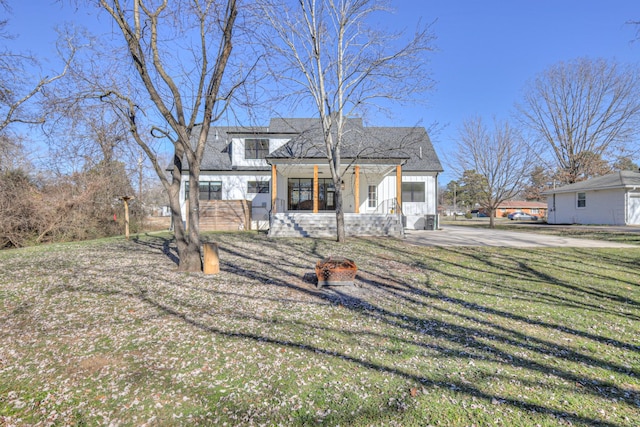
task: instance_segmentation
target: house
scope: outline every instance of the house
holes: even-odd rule
[[[202,164],[199,187],[201,210],[200,230],[217,228],[210,220],[207,227],[207,212],[216,212],[216,205],[237,219],[235,228],[268,229],[270,235],[335,236],[335,190],[329,168],[319,119],[295,119],[273,118],[267,127],[211,127]],[[404,228],[435,228],[437,201],[438,174],[443,170],[425,129],[418,127],[365,127],[361,119],[351,118],[346,120],[342,150],[341,184],[346,235],[402,235]],[[181,202],[185,213],[189,183],[184,181],[181,191]],[[188,171],[183,170],[183,180],[187,181]]]
[[[545,202],[529,201],[507,200],[499,204],[496,210],[496,217],[506,217],[509,213],[520,212],[527,213],[539,217],[545,217],[547,213],[547,205]]]
[[[640,173],[631,171],[620,171],[615,173],[598,177],[546,191],[542,194],[547,195],[548,213],[547,222],[551,224],[590,224],[613,225],[640,225]]]

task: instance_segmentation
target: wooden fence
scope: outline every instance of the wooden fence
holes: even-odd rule
[[[204,201],[200,200],[200,231],[226,231],[249,230],[251,227],[251,201],[245,200],[216,200]]]

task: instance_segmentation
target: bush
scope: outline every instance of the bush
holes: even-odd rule
[[[37,186],[25,171],[19,170],[5,172],[0,175],[0,249],[21,247],[41,243],[91,239],[123,234],[124,209],[120,196],[134,194],[121,162],[102,162],[87,171],[62,177]],[[134,202],[130,207],[130,228],[134,233],[139,228],[137,219],[142,218],[141,211]]]
[[[41,195],[35,185],[24,170],[17,169],[3,172],[0,176],[0,249],[25,246],[36,240],[41,231],[42,221],[40,207]]]

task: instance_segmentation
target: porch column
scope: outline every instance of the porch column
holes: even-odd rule
[[[401,165],[397,165],[396,170],[396,191],[397,195],[396,195],[398,206],[395,210],[400,209],[401,211],[402,205],[402,167]]]
[[[271,208],[273,213],[277,213],[276,199],[277,201],[277,173],[276,164],[272,165],[271,178],[271,187],[272,185],[271,192],[272,197],[271,204]]]
[[[318,165],[314,165],[313,174],[313,213],[318,213],[318,197],[319,191],[318,170]]]
[[[355,207],[355,213],[358,214],[359,212],[359,177],[360,169],[359,165],[354,166],[355,191],[354,189]]]

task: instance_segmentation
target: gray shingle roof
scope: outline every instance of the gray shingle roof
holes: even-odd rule
[[[632,171],[620,171],[614,173],[563,186],[555,189],[543,192],[543,194],[549,194],[570,192],[585,191],[612,189],[640,187],[640,173]]]
[[[364,127],[361,119],[347,119],[341,154],[345,160],[357,159],[362,163],[392,159],[399,163],[406,160],[403,171],[425,171],[442,172],[442,166],[425,129],[421,127]],[[268,155],[267,161],[276,162],[287,159],[327,159],[319,119],[301,118],[272,118],[269,127],[212,127],[209,133],[201,170],[214,171],[225,171],[232,170],[230,145],[232,137],[243,136],[264,137],[275,136],[291,138],[289,142],[279,149]],[[244,168],[244,170],[256,170],[256,168]]]

